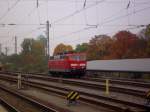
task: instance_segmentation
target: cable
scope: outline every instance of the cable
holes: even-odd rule
[[[23,37],[26,37],[36,31],[41,29],[41,27],[36,27],[38,28],[35,28],[24,34],[25,36]]]
[[[95,9],[96,11],[95,10],[96,14],[96,21],[98,26],[99,22],[99,20],[98,22],[99,18],[99,13],[98,15],[99,11],[99,7],[97,5]],[[96,2],[97,4],[97,1]]]
[[[49,16],[48,7],[48,0],[46,2],[46,9],[47,21]]]
[[[49,2],[62,3],[67,2],[70,3],[68,2],[72,3],[76,1],[73,0],[48,0]],[[106,3],[111,3],[109,4],[116,3],[114,4],[121,3],[122,3],[122,0],[118,1],[119,0],[107,0]],[[134,2],[137,4],[146,4],[150,1],[144,2],[141,0],[139,0],[140,2]],[[36,0],[34,0],[21,0],[24,2],[32,2]],[[93,2],[99,1],[101,0],[88,0],[88,2],[95,3]],[[83,4],[83,0],[77,0],[76,2]],[[44,2],[47,0],[39,0],[39,2]],[[0,2],[6,1],[4,0],[0,0]],[[13,0],[12,0],[10,1],[15,1]],[[124,1],[125,3],[125,0]],[[143,2],[141,2],[141,1],[142,1]]]
[[[85,8],[87,3],[87,0],[84,0],[83,8]]]
[[[22,0],[18,0],[5,12],[0,18],[1,21],[14,7]]]
[[[58,36],[55,38],[62,37],[63,37],[74,34],[87,30],[92,29],[97,27],[85,27],[81,29],[67,34]]]
[[[68,19],[73,16],[87,9],[97,5],[104,2],[107,2],[107,0],[102,0],[100,1],[95,1],[97,2],[93,4],[84,8],[79,9],[81,10],[76,10],[76,11],[72,13],[57,20],[56,20],[50,24],[54,24],[61,21]],[[123,12],[121,11],[126,9],[127,8],[123,8],[123,9],[118,12],[118,13]],[[112,14],[111,17],[113,16]],[[148,3],[150,3],[149,1]],[[130,8],[129,6],[128,8]],[[85,19],[86,21],[86,18]]]
[[[26,24],[22,23],[18,24],[14,23],[4,24],[6,23],[0,23],[0,25],[4,27],[7,26],[32,26],[41,25],[42,26],[47,24],[41,24],[43,23],[39,24],[34,23],[32,24]]]
[[[131,2],[130,0],[129,1],[127,5],[126,10],[128,17],[127,18],[128,26],[130,23],[130,18],[128,14],[129,13],[129,9]]]
[[[39,24],[41,24],[40,21],[40,19],[39,8],[37,8],[37,13]]]
[[[102,23],[101,25],[106,24],[110,22],[115,21],[119,19],[133,14],[134,13],[135,14],[150,8],[150,6],[148,7],[147,7],[137,10],[134,11],[136,12],[132,12],[121,16],[119,16],[108,21]],[[62,36],[66,36],[76,33],[89,29],[90,28],[83,28],[83,29],[73,32],[70,33],[68,34]],[[98,24],[98,26],[99,26],[99,25]]]
[[[137,10],[134,11],[136,12],[131,12],[127,14],[122,15],[117,17],[103,22],[101,25],[104,24],[111,23],[109,22],[116,21],[117,20],[128,16],[134,14],[141,12],[147,9],[150,9],[150,5],[149,7],[147,7]]]
[[[32,13],[36,11],[37,7],[35,6],[30,12],[30,13],[26,15],[31,16]]]
[[[82,8],[78,10],[77,10],[74,12],[70,14],[59,19],[54,21],[54,22],[51,23],[54,24],[61,21],[65,19],[68,19],[73,16],[87,9],[97,5],[105,1],[106,0],[102,0],[100,1],[95,4],[95,3],[91,5],[84,8]]]

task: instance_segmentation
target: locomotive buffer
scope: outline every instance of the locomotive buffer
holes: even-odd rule
[[[78,99],[79,99],[80,96],[78,92],[72,91],[67,95],[68,105],[72,104],[76,104]]]

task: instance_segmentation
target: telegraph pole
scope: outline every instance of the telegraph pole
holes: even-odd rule
[[[49,25],[50,27],[49,22],[47,19],[46,26],[46,28],[47,32],[46,30],[47,38],[47,55],[49,60],[50,53],[49,49],[50,51],[49,44]]]
[[[17,37],[15,35],[15,54],[17,54]]]

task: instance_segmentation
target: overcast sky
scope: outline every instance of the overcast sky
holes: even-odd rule
[[[14,37],[17,36],[18,38],[18,50],[21,50],[20,44],[24,38],[37,38],[37,36],[41,34],[45,35],[46,27],[46,21],[49,20],[51,25],[50,30],[50,50],[52,55],[53,50],[56,45],[60,43],[69,44],[73,46],[84,42],[88,42],[94,35],[105,34],[112,36],[120,30],[128,30],[134,33],[138,33],[142,28],[137,28],[137,24],[138,25],[146,25],[150,23],[150,0],[86,0],[86,4],[84,0],[39,0],[38,7],[37,6],[37,0],[0,0],[0,42],[2,45],[2,50],[4,53],[5,47],[9,47],[9,54],[14,53],[14,41],[15,43]],[[14,25],[8,25],[10,24],[16,24]],[[136,26],[131,26],[135,24]]]

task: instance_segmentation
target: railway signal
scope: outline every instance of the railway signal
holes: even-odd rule
[[[68,105],[72,104],[76,104],[78,99],[79,99],[80,96],[78,92],[72,91],[67,95]]]

